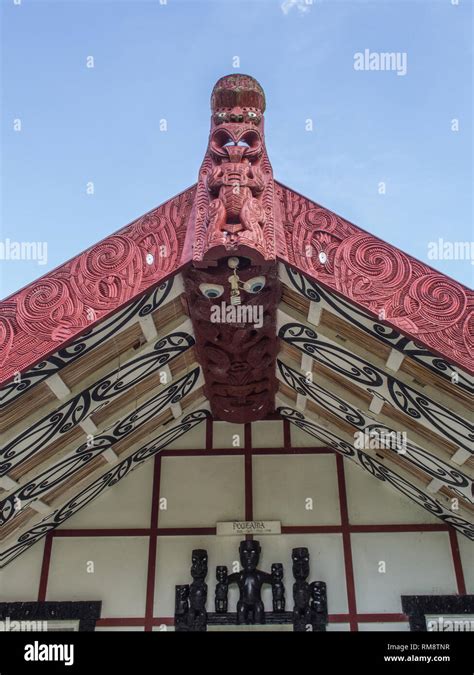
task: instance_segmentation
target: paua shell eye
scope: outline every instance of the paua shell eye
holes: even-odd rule
[[[265,276],[258,276],[260,277],[255,277],[247,281],[243,285],[243,287],[247,292],[255,294],[260,292],[264,288],[265,284]]]
[[[250,111],[247,113],[248,117],[252,118],[256,118],[257,116],[256,112]]]
[[[220,297],[224,292],[224,286],[216,284],[203,283],[198,286],[202,294],[209,299],[214,299]]]
[[[218,114],[217,112],[217,117],[221,118],[221,119],[226,117],[226,113],[224,112],[219,112]]]

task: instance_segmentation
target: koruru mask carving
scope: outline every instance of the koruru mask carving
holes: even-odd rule
[[[241,75],[230,75],[219,80],[214,88],[211,99],[212,116],[209,143],[199,176],[196,201],[191,216],[189,245],[193,247],[193,263],[184,274],[188,307],[196,337],[196,350],[206,381],[204,389],[216,418],[237,423],[261,420],[274,410],[274,399],[277,388],[275,365],[277,349],[276,326],[276,309],[281,293],[277,274],[272,169],[266,153],[263,128],[264,91],[252,77]]]

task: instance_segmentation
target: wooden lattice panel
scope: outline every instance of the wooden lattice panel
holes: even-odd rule
[[[71,389],[89,377],[94,373],[105,366],[113,359],[118,359],[125,352],[130,349],[136,344],[143,340],[142,330],[137,322],[122,332],[108,339],[104,344],[97,347],[88,354],[67,366],[62,369],[60,375],[67,386]]]
[[[11,478],[18,480],[29,472],[46,463],[51,459],[55,458],[63,452],[66,447],[74,447],[74,444],[79,444],[87,440],[87,436],[83,429],[79,427],[75,427],[61,437],[27,459],[9,472]]]
[[[24,393],[22,396],[5,407],[0,416],[0,433],[4,432],[16,424],[29,415],[31,411],[39,411],[42,407],[57,401],[56,397],[49,387],[45,383],[41,383],[32,389]]]
[[[73,488],[77,487],[79,492],[81,481],[85,480],[90,475],[96,470],[108,466],[108,464],[104,457],[98,456],[90,461],[84,468],[77,471],[69,480],[65,481],[55,489],[51,490],[44,499],[45,503],[53,506],[56,500]]]

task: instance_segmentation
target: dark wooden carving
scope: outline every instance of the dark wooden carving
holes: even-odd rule
[[[46,601],[44,602],[14,602],[0,603],[0,620],[5,622],[8,618],[11,622],[32,621],[38,622],[57,621],[79,620],[79,632],[94,632],[97,621],[100,617],[102,601],[68,601],[58,602]]]
[[[275,563],[271,565],[272,585],[273,607],[273,612],[285,612],[285,590],[283,582],[283,565],[280,563]]]
[[[217,582],[215,592],[215,609],[216,613],[226,613],[228,609],[228,570],[226,566],[216,566],[216,578]]]
[[[315,581],[310,584],[310,596],[311,594],[310,609],[311,623],[313,631],[318,632],[325,632],[328,619],[327,600],[327,592],[326,583],[322,581]]]
[[[192,551],[192,559],[191,574],[193,581],[189,587],[189,623],[193,631],[205,631],[207,622],[207,614],[206,610],[207,594],[208,587],[205,581],[208,571],[208,560],[207,551],[202,549],[196,549]]]
[[[309,560],[309,552],[306,547],[292,549],[292,570],[295,581],[293,585],[293,593],[294,607],[293,612],[295,632],[303,632],[307,630],[307,626],[311,624],[311,616],[309,603],[310,601],[310,586],[307,580],[310,571]]]
[[[474,615],[474,595],[425,595],[401,596],[402,606],[403,611],[408,617],[411,631],[416,632],[427,632],[427,628],[426,615],[437,615],[448,620],[451,615],[461,615],[465,614],[469,616]]]
[[[261,552],[261,548],[259,542],[255,540],[243,540],[240,544],[239,551],[242,570],[233,574],[229,575],[228,580],[229,585],[236,583],[239,589],[239,599],[237,605],[237,624],[265,624],[265,615],[263,602],[261,598],[261,592],[263,584],[272,584],[272,576],[266,572],[262,571],[257,568]]]
[[[266,268],[253,264],[246,258],[238,258],[239,304],[235,304],[232,285],[229,279],[233,277],[233,271],[228,264],[228,259],[221,260],[215,267],[202,270],[191,268],[184,274],[189,310],[196,337],[196,351],[205,379],[204,391],[210,402],[214,418],[237,423],[242,423],[261,419],[273,412],[277,381],[275,374],[275,364],[278,345],[276,334],[276,309],[281,293],[276,264]]]
[[[197,549],[192,552],[193,560],[191,570],[193,581],[190,585],[176,585],[175,620],[176,631],[206,631],[208,625],[265,624],[293,624],[294,631],[325,631],[327,623],[327,600],[326,585],[323,581],[307,582],[309,574],[309,554],[307,548],[297,548],[292,551],[294,577],[293,594],[295,605],[292,613],[285,611],[285,588],[283,582],[284,571],[282,563],[272,563],[271,574],[258,569],[261,547],[259,542],[254,540],[242,540],[239,547],[241,570],[228,575],[228,568],[224,566],[216,566],[215,613],[206,613],[207,587],[205,580],[207,573],[207,554],[205,550]],[[265,612],[261,594],[264,583],[272,587],[273,612]],[[239,599],[237,603],[237,612],[228,612],[228,589],[233,584],[237,585],[239,592]]]
[[[175,630],[178,632],[185,632],[190,630],[189,621],[189,584],[187,585],[177,585],[175,588]]]

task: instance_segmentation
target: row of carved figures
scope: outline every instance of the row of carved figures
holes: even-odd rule
[[[325,582],[321,581],[308,582],[310,567],[309,551],[306,547],[292,548],[292,569],[294,580],[292,591],[294,604],[292,612],[285,612],[286,605],[285,588],[283,581],[284,572],[282,563],[272,563],[271,574],[258,569],[261,550],[260,542],[254,540],[243,540],[239,547],[241,569],[229,575],[227,566],[216,566],[215,613],[209,615],[206,609],[208,590],[206,579],[208,571],[208,558],[207,551],[203,549],[196,549],[192,551],[191,575],[193,579],[192,584],[176,585],[175,622],[175,631],[206,631],[208,624],[243,624],[292,623],[294,631],[325,631],[327,623],[327,595]],[[233,584],[237,585],[239,592],[236,615],[228,612],[228,589]],[[274,612],[265,612],[261,594],[263,584],[271,585]]]

